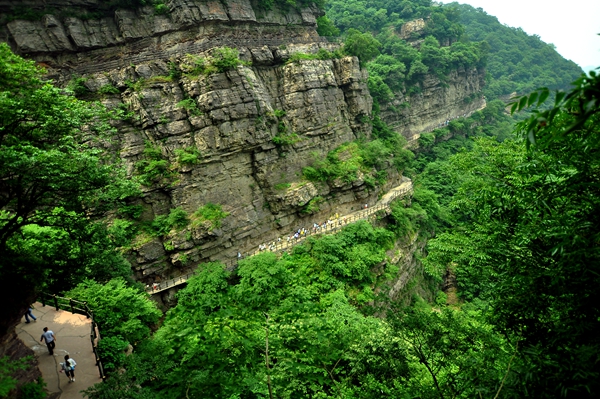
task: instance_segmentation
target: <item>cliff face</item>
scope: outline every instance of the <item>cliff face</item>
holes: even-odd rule
[[[82,89],[111,108],[121,107],[131,113],[131,118],[116,124],[118,133],[108,145],[118,154],[131,174],[138,173],[150,147],[168,164],[159,179],[144,191],[142,220],[151,220],[179,207],[190,215],[208,203],[220,204],[227,215],[219,226],[198,222],[181,231],[173,231],[161,239],[142,235],[136,238],[128,254],[139,279],[148,283],[178,274],[202,261],[231,259],[257,245],[329,217],[333,207],[339,211],[375,198],[379,190],[369,189],[361,178],[352,184],[314,184],[302,180],[302,169],[344,143],[370,135],[369,115],[373,104],[366,85],[367,75],[354,58],[285,62],[294,53],[314,54],[321,49],[334,50],[336,45],[321,41],[315,31],[318,8],[262,10],[246,0],[209,1],[169,0],[167,15],[156,15],[150,6],[134,10],[116,10],[113,14],[95,20],[47,13],[40,21],[13,20],[3,27],[3,35],[16,51],[43,64],[56,82],[65,86],[77,75]],[[236,47],[245,64],[224,72],[194,73],[190,71],[221,46]],[[46,1],[46,8],[71,7],[82,12],[102,6],[97,1],[61,1]],[[181,151],[194,154],[194,162],[181,162]],[[388,187],[401,179],[396,171],[390,171]],[[294,139],[277,145],[275,136],[283,134]],[[0,10],[5,11],[15,4],[0,1]],[[318,196],[319,207],[307,208],[307,204]],[[190,72],[173,76],[173,68]]]
[[[90,50],[123,45],[140,39],[159,38],[164,46],[204,36],[230,34],[245,37],[244,24],[263,31],[270,27],[277,27],[276,32],[294,37],[298,36],[315,37],[316,18],[321,12],[313,6],[298,10],[293,8],[285,9],[262,10],[248,0],[217,0],[200,2],[192,0],[168,0],[166,3],[169,13],[158,15],[154,7],[144,7],[134,10],[118,9],[113,12],[102,12],[104,3],[100,0],[80,0],[18,1],[2,0],[0,4],[0,14],[10,15],[19,7],[31,7],[44,16],[39,21],[15,20],[8,22],[2,29],[3,40],[11,43],[17,52],[39,59],[61,55],[69,60],[69,53],[79,52],[79,61],[91,55],[81,53]],[[148,47],[153,41],[138,43],[137,48]],[[288,32],[280,27],[290,28]]]
[[[120,126],[114,145],[131,172],[145,156],[144,151],[149,145],[157,148],[172,167],[172,176],[161,181],[158,188],[147,189],[144,196],[144,218],[150,219],[178,206],[190,214],[208,203],[221,204],[228,214],[220,228],[212,229],[203,224],[170,234],[162,240],[141,237],[133,246],[132,258],[142,275],[152,277],[153,272],[165,277],[188,265],[215,259],[226,260],[300,227],[308,227],[315,221],[328,217],[331,207],[354,206],[370,197],[375,198],[378,191],[368,189],[363,181],[333,187],[301,181],[302,169],[342,144],[370,133],[370,126],[361,118],[370,114],[371,100],[366,87],[366,77],[354,57],[331,60],[308,60],[294,63],[255,67],[241,66],[228,72],[170,80],[163,79],[168,64],[160,61],[90,75],[86,84],[94,89],[109,84],[125,90],[104,100],[110,107],[123,103],[133,112],[133,120]],[[176,150],[198,151],[198,163],[192,165],[179,163]],[[281,125],[297,136],[292,144],[279,146],[272,141],[281,132]],[[321,213],[313,216],[305,207],[316,196],[328,201],[320,205]],[[127,78],[145,79],[145,86],[137,89],[126,88]],[[246,56],[259,51],[262,59],[269,58],[272,50],[265,47],[245,51]],[[194,112],[177,105],[185,99],[190,100],[198,107]],[[400,178],[391,174],[390,185]]]
[[[444,82],[434,75],[427,75],[422,83],[420,93],[409,95],[401,93],[394,93],[396,97],[395,101],[389,106],[382,108],[381,115],[383,120],[408,139],[421,132],[430,130],[451,119],[472,113],[472,112],[485,107],[485,99],[482,94],[482,90],[485,83],[485,74],[483,70],[461,68],[461,69],[451,71]]]

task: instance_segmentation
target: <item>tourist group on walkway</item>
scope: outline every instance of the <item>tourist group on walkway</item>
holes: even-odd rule
[[[74,371],[77,364],[75,360],[71,358],[68,354],[63,357],[65,361],[60,363],[61,368],[60,372],[65,374],[69,379],[69,383],[75,382],[75,378]],[[50,356],[54,356],[54,351],[56,344],[56,337],[53,331],[47,327],[43,327],[43,332],[40,339],[40,342],[44,341],[47,347]],[[37,322],[37,318],[32,313],[33,308],[29,307],[25,314],[25,323],[30,323],[30,318]]]

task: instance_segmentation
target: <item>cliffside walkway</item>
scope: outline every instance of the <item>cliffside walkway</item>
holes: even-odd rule
[[[386,212],[390,210],[390,204],[394,199],[412,194],[413,190],[412,180],[407,179],[401,184],[391,189],[373,206],[368,206],[360,210],[345,215],[341,215],[317,228],[300,229],[280,238],[269,245],[262,245],[250,252],[249,256],[253,256],[263,252],[280,252],[288,250],[301,243],[309,236],[328,234],[333,234],[341,230],[341,228],[351,223],[376,217],[376,214],[381,211]],[[195,271],[183,275],[160,283],[156,283],[152,286],[147,286],[146,291],[150,294],[156,294],[187,282],[187,280],[195,275]],[[238,261],[237,259],[227,263],[228,266],[233,267],[237,266]]]
[[[43,379],[47,385],[46,389],[51,393],[59,393],[61,399],[82,399],[83,395],[79,392],[102,381],[97,364],[97,360],[90,340],[93,321],[84,315],[61,310],[36,302],[34,305],[33,314],[38,319],[27,324],[23,318],[22,323],[17,326],[16,331],[20,339],[30,348],[34,350]],[[59,363],[63,362],[66,353],[78,363],[75,369],[75,382],[71,384],[65,374],[58,372],[61,368]],[[39,342],[44,327],[48,327],[56,335],[56,346],[54,350],[54,355],[49,355],[45,342]]]
[[[136,43],[131,49],[132,52],[139,52],[129,57],[124,57],[120,53],[119,58],[107,60],[101,55],[94,57],[92,62],[80,65],[75,68],[76,72],[81,75],[85,74],[96,73],[157,60],[166,60],[188,54],[196,54],[204,52],[213,48],[226,46],[234,48],[247,47],[251,47],[255,48],[265,46],[277,47],[286,45],[297,44],[328,43],[331,41],[324,37],[318,37],[316,38],[286,38],[276,39],[224,38],[211,38],[203,42],[191,42],[182,43],[170,49],[162,50],[147,50],[147,46],[151,44],[151,39],[143,39]]]

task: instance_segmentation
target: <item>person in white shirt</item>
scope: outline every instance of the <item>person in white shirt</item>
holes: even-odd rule
[[[54,331],[49,330],[48,327],[44,327],[43,332],[44,330],[44,332],[41,337],[40,342],[45,339],[45,342],[48,348],[50,356],[51,355],[53,355],[53,351],[55,347],[56,338],[53,332]]]
[[[64,360],[65,358],[65,363],[60,363],[62,370],[60,371],[64,371],[68,378],[69,378],[69,382],[75,382],[74,371],[76,364],[75,360],[70,358],[69,355],[65,355]]]

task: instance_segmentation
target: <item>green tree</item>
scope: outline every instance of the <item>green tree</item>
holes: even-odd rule
[[[75,281],[64,276],[72,276],[75,280],[83,276],[104,278],[127,273],[127,264],[112,248],[104,225],[97,221],[115,202],[137,193],[136,188],[123,179],[121,168],[100,162],[101,151],[83,143],[87,131],[100,135],[110,132],[105,113],[98,105],[82,102],[41,78],[43,71],[12,53],[6,43],[0,45],[0,254],[0,278],[11,283],[12,290],[4,290],[2,296],[7,305],[2,307],[0,330],[0,337],[6,332],[7,325],[16,321],[31,302],[40,288],[47,287],[56,290],[69,288]]]
[[[150,335],[150,327],[158,321],[162,314],[156,307],[155,303],[149,299],[148,294],[135,287],[128,287],[123,279],[117,278],[103,284],[89,280],[80,284],[65,295],[86,301],[94,313],[101,327],[103,335],[118,337],[134,344]]]
[[[357,56],[362,63],[366,63],[380,54],[380,50],[381,44],[369,33],[362,33],[355,29],[349,29],[347,32],[347,36],[344,43],[344,51],[350,55]]]
[[[327,16],[322,16],[317,19],[317,31],[320,36],[331,37],[340,36],[340,31],[333,23],[333,22],[328,19]]]
[[[432,241],[430,252],[440,265],[456,264],[457,275],[466,291],[489,300],[493,308],[493,323],[521,340],[523,349],[515,366],[522,384],[534,397],[593,397],[598,395],[600,369],[596,358],[600,348],[600,299],[598,295],[600,252],[598,247],[600,204],[600,165],[598,155],[600,139],[599,119],[600,77],[591,76],[577,80],[577,88],[568,93],[557,93],[554,105],[547,111],[535,111],[531,117],[518,125],[517,131],[524,140],[518,142],[506,141],[500,144],[495,141],[479,139],[475,151],[457,156],[454,160],[455,166],[466,177],[454,201],[456,207],[470,216],[470,222],[461,230]],[[545,89],[518,100],[514,108],[543,104],[550,92]]]

